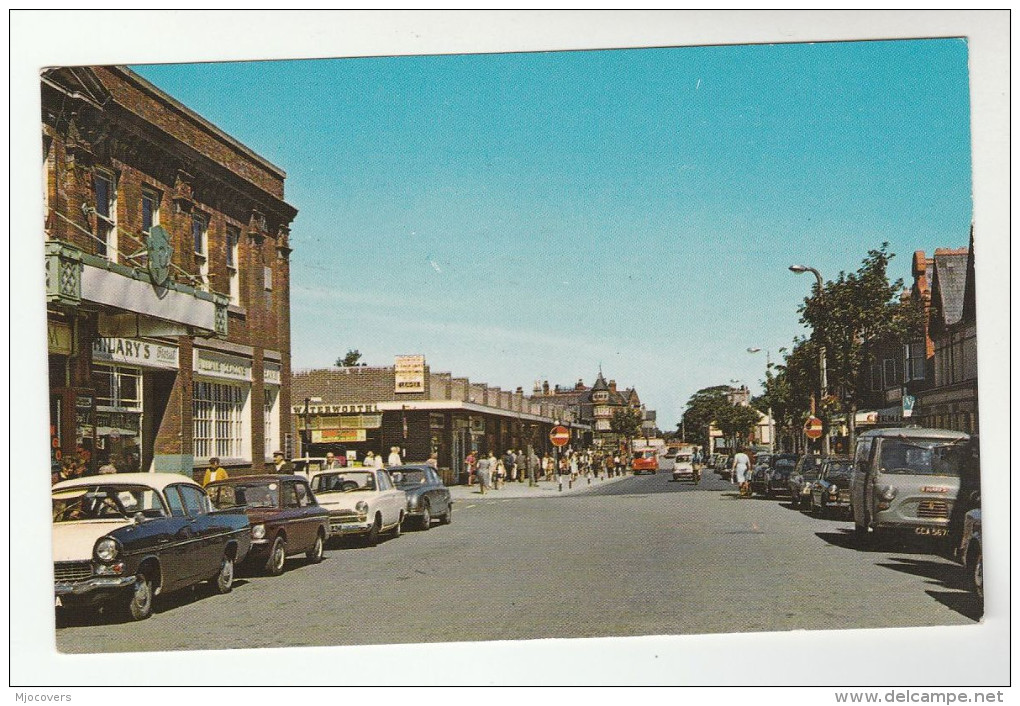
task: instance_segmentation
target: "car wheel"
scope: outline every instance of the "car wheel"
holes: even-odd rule
[[[867,526],[857,522],[856,518],[854,519],[855,525],[854,530],[856,539],[860,542],[863,542],[867,540],[869,535]]]
[[[422,515],[419,521],[419,526],[420,530],[425,531],[429,530],[431,526],[431,520],[430,505],[427,499],[423,504],[423,508]]]
[[[286,555],[285,543],[283,537],[277,535],[267,558],[264,570],[268,575],[276,576],[282,573],[285,565]]]
[[[321,531],[317,536],[312,548],[305,554],[310,563],[319,563],[323,560],[325,540]]]
[[[979,548],[973,562],[973,570],[971,578],[973,589],[978,597],[983,599],[983,559],[982,552]]]
[[[377,546],[379,539],[381,521],[379,517],[377,516],[365,538],[365,545],[372,547]]]
[[[452,502],[448,502],[447,511],[441,518],[441,524],[448,525],[452,523],[452,519],[453,507]]]
[[[231,592],[233,584],[234,572],[234,558],[225,553],[221,561],[221,567],[214,580],[214,584],[217,592],[221,594],[226,594]]]
[[[130,598],[126,606],[129,617],[133,620],[138,621],[146,619],[152,614],[153,609],[154,593],[151,579],[143,573],[136,575],[136,582],[132,590]]]

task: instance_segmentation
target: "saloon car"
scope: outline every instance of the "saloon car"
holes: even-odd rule
[[[453,501],[449,490],[432,467],[426,464],[398,466],[387,469],[396,487],[405,492],[406,496],[405,523],[413,522],[421,531],[430,529],[433,519],[438,518],[443,525],[452,523]]]
[[[58,483],[52,487],[53,551],[56,607],[62,609],[107,606],[121,609],[128,618],[139,621],[152,615],[154,598],[208,580],[220,594],[232,590],[235,563],[245,560],[251,546],[251,527],[243,509],[214,510],[204,489],[190,478],[174,473],[127,473],[113,475],[90,476]]]
[[[657,451],[653,448],[635,450],[631,465],[632,470],[635,475],[646,473],[656,474],[659,468]]]
[[[370,546],[377,544],[381,533],[390,532],[396,537],[400,535],[406,512],[407,495],[404,491],[395,487],[387,471],[373,468],[351,468],[322,471],[313,475],[311,479],[311,488],[320,503],[329,512],[329,538],[341,538],[351,536],[359,537]]]
[[[792,473],[788,477],[787,484],[792,504],[795,508],[808,509],[811,493],[812,484],[817,479],[825,457],[815,454],[808,454],[801,457]]]
[[[810,484],[811,492],[808,503],[808,511],[819,516],[834,515],[840,516],[844,519],[850,519],[850,481],[852,466],[850,459],[842,457],[827,457],[822,464],[818,477],[814,482]]]
[[[206,490],[214,506],[221,509],[243,507],[252,526],[252,547],[246,563],[271,575],[282,574],[287,556],[302,554],[313,564],[322,561],[325,542],[329,534],[329,513],[319,505],[304,478],[292,475],[252,475],[217,482],[207,485]]]
[[[795,469],[799,458],[798,454],[787,454],[778,454],[770,461],[770,468],[767,475],[767,481],[765,494],[771,497],[780,494],[789,494],[789,478]]]
[[[679,453],[675,456],[672,474],[672,481],[687,481],[696,484],[700,481],[700,471],[695,469],[691,454]]]

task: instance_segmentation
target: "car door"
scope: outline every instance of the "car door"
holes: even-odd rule
[[[309,531],[309,522],[304,509],[308,504],[308,492],[306,487],[299,488],[301,482],[296,480],[285,480],[282,484],[282,506],[280,519],[288,535],[288,553],[295,553],[306,550],[311,544],[312,540]]]
[[[166,487],[164,493],[171,515],[164,551],[161,552],[161,560],[164,589],[171,590],[175,587],[189,585],[197,573],[196,559],[198,534],[180,491],[181,485],[174,484]]]
[[[380,470],[375,473],[380,497],[380,510],[382,514],[382,522],[384,526],[390,526],[398,522],[400,510],[405,506],[406,493],[394,487],[387,472]]]
[[[431,507],[435,508],[440,514],[448,512],[450,497],[450,493],[433,469],[429,468],[426,473],[430,486],[430,493],[432,500]]]
[[[191,558],[194,564],[194,577],[204,579],[215,574],[219,568],[229,529],[225,524],[218,522],[218,516],[210,514],[211,504],[204,490],[193,485],[180,485],[178,489],[184,502],[190,525],[195,536],[194,549]]]

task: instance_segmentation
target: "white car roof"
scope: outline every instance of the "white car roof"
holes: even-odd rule
[[[86,486],[99,485],[143,485],[162,491],[166,486],[177,483],[187,484],[201,488],[199,484],[189,477],[178,473],[116,473],[85,476],[75,479],[60,482],[52,486],[51,492]]]

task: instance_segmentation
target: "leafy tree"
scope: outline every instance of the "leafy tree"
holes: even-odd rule
[[[717,410],[715,421],[716,426],[724,436],[733,438],[738,437],[748,441],[753,434],[753,430],[759,420],[759,414],[753,407],[737,404],[726,404]]]
[[[363,355],[356,349],[348,350],[345,356],[337,359],[335,365],[338,367],[355,367],[359,365],[359,361]],[[361,366],[366,365],[362,363]]]
[[[855,438],[855,417],[859,402],[858,382],[866,363],[866,343],[891,339],[908,341],[913,331],[915,313],[910,306],[901,302],[902,278],[891,282],[887,275],[888,264],[895,254],[888,252],[889,243],[883,243],[879,249],[869,251],[857,271],[849,274],[841,271],[835,280],[827,282],[821,292],[816,289],[800,308],[801,322],[810,325],[813,330],[810,340],[816,345],[825,345],[829,392],[835,395],[820,402],[825,410],[841,408],[848,418],[851,448]]]
[[[709,429],[719,410],[724,406],[730,404],[727,395],[731,389],[728,385],[719,385],[701,389],[694,393],[688,401],[683,416],[683,425],[686,435],[704,448],[709,448]]]
[[[612,432],[625,438],[629,448],[633,439],[640,435],[643,418],[641,410],[630,408],[615,410],[610,421],[610,428]]]

